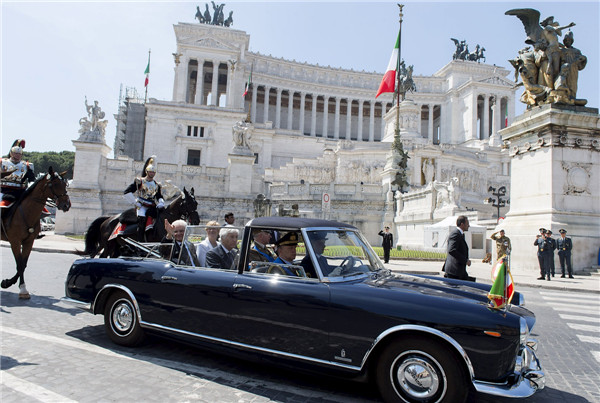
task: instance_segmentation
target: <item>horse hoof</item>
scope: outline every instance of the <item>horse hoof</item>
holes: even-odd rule
[[[19,293],[18,297],[20,298],[18,299],[30,299],[30,294],[28,293]]]

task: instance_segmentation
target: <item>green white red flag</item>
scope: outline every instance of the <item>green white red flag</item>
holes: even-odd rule
[[[394,49],[391,56],[385,73],[376,96],[376,99],[380,94],[385,93],[394,92],[395,87],[396,77],[398,66],[399,47],[400,39],[400,34],[399,32],[397,39]]]
[[[243,95],[244,99],[247,94],[249,90],[252,80],[252,69],[249,75],[248,81],[245,86],[245,89]]]
[[[506,257],[501,257],[495,264],[492,270],[492,276],[493,284],[488,294],[488,298],[493,308],[502,308],[511,302],[514,292],[514,282],[510,270],[506,261]]]
[[[144,86],[147,87],[149,82],[150,64],[150,60],[148,60],[148,64],[146,68],[144,73],[145,75],[145,82]]]

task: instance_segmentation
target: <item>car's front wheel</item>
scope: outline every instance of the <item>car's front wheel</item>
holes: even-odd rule
[[[104,310],[104,319],[105,329],[110,339],[117,344],[125,346],[135,346],[140,344],[144,338],[144,332],[139,323],[138,317],[136,313],[135,307],[129,295],[122,291],[116,291],[109,297]]]
[[[377,364],[376,379],[379,390],[385,402],[465,402],[469,390],[467,378],[464,367],[458,362],[456,357],[442,345],[426,338],[416,338],[412,337],[399,340],[384,349]]]

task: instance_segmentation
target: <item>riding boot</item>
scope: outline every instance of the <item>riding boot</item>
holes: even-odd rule
[[[137,218],[138,232],[138,241],[140,242],[144,242],[145,240],[145,235],[146,217],[144,216],[138,216]]]

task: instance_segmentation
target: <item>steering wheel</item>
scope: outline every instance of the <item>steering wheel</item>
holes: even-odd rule
[[[354,256],[350,255],[345,258],[344,259],[339,266],[341,270],[340,271],[340,275],[342,275],[348,272],[353,268],[355,263],[357,260]]]

